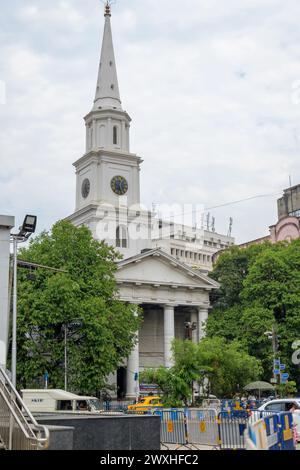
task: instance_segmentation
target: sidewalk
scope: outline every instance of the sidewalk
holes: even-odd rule
[[[184,451],[189,452],[194,450],[209,451],[216,450],[220,450],[217,448],[212,446],[200,445],[190,445],[182,446],[174,444],[167,444],[161,446],[161,450],[181,451]]]

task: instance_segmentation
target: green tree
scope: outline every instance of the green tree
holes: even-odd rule
[[[291,359],[293,342],[300,337],[300,239],[288,243],[284,242],[272,245],[268,243],[243,249],[235,248],[227,252],[219,258],[212,276],[223,285],[218,293],[212,296],[213,310],[207,324],[207,333],[209,337],[220,336],[230,341],[238,340],[249,354],[261,360],[264,369],[263,379],[269,381],[272,374],[272,360],[273,356],[272,345],[264,333],[276,326],[279,336],[279,348],[278,355],[286,364],[291,377],[299,383],[299,368],[292,363]]]
[[[212,273],[210,273],[210,277],[216,280],[220,283],[220,288],[212,293],[211,299],[215,308],[226,309],[233,307],[239,302],[241,293],[243,289],[243,284],[252,262],[257,258],[258,254],[264,250],[265,246],[269,246],[269,244],[263,245],[255,245],[242,250],[237,247],[233,247],[223,253],[220,257]]]
[[[182,402],[187,405],[192,398],[192,388],[193,382],[199,380],[201,375],[197,353],[198,351],[198,346],[190,341],[183,341],[175,340],[172,345],[172,349],[174,365],[172,368],[168,369],[164,367],[161,367],[157,369],[151,369],[144,371],[141,375],[141,380],[147,383],[156,383],[163,392],[163,403],[167,406],[182,406]]]
[[[296,395],[297,391],[297,385],[295,381],[290,381],[284,384],[281,384],[277,386],[277,391],[280,397],[284,398],[285,397],[293,397]]]
[[[211,393],[219,397],[231,397],[236,393],[242,390],[245,385],[250,382],[259,379],[262,372],[262,368],[260,362],[256,358],[251,356],[245,351],[240,343],[236,342],[228,342],[223,338],[216,337],[212,338],[205,338],[199,343],[198,350],[198,359],[205,376],[209,381],[208,393]]]
[[[124,358],[128,356],[134,344],[136,332],[140,323],[140,315],[135,306],[118,301],[115,277],[117,259],[120,257],[115,250],[104,243],[93,240],[90,230],[85,227],[76,228],[68,222],[62,221],[53,226],[51,233],[44,232],[32,241],[28,248],[21,250],[20,259],[59,269],[63,271],[58,273],[44,269],[37,269],[34,281],[23,268],[19,270],[18,339],[18,384],[23,387],[31,387],[47,370],[49,374],[51,386],[61,388],[64,384],[64,338],[67,331],[68,369],[69,388],[78,392],[93,394],[104,386],[106,377],[117,368]]]
[[[227,343],[225,339],[221,338],[206,338],[197,345],[188,340],[184,341],[175,340],[172,347],[173,353],[174,366],[169,369],[162,367],[155,369],[145,371],[142,375],[142,380],[148,383],[154,383],[158,384],[163,393],[163,401],[166,406],[181,406],[191,401],[192,397],[192,388],[193,382],[198,382],[203,386],[209,382],[208,393],[213,393],[221,397],[232,396],[250,381],[258,379],[262,370],[260,362],[246,353],[240,344],[236,343]]]

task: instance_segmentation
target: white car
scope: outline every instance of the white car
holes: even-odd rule
[[[297,406],[298,410],[294,412],[293,411],[293,416],[294,424],[296,424],[298,435],[300,439],[300,398],[289,398],[285,399],[275,399],[268,402],[264,404],[259,408],[258,407],[258,411],[263,411],[272,413],[281,412],[285,412],[290,411],[291,405],[294,404]]]

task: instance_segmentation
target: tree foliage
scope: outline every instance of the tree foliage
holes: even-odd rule
[[[226,397],[231,396],[249,382],[258,379],[262,370],[260,363],[255,358],[250,356],[244,351],[242,345],[236,342],[228,343],[224,338],[206,338],[198,344],[193,343],[189,340],[183,341],[175,340],[172,347],[174,364],[172,368],[168,369],[161,367],[158,369],[153,369],[143,372],[141,379],[148,383],[154,383],[158,384],[163,393],[163,401],[166,406],[180,406],[188,404],[192,399],[192,392],[193,382],[198,382],[207,393],[212,393],[221,397]]]
[[[254,357],[249,355],[244,349],[242,344],[236,341],[228,342],[223,338],[219,337],[213,338],[205,338],[199,343],[198,350],[198,354],[199,364],[202,370],[202,375],[209,379],[209,383],[207,392],[215,395],[219,397],[231,397],[237,392],[241,391],[244,386],[248,383],[259,379],[262,372],[262,368],[260,362]]]
[[[220,257],[215,267],[212,277],[222,283],[222,289],[212,299],[214,308],[207,325],[207,332],[209,337],[220,336],[230,341],[237,340],[242,344],[249,354],[261,360],[264,370],[263,379],[269,381],[272,375],[272,362],[273,354],[271,342],[265,334],[275,325],[280,337],[279,350],[278,354],[283,362],[287,363],[289,375],[299,383],[299,367],[292,363],[292,343],[300,337],[300,239],[288,243],[284,242],[272,245],[268,243],[254,246],[245,249],[233,248]]]
[[[91,233],[87,227],[76,228],[68,222],[62,221],[53,226],[51,233],[44,232],[32,241],[28,248],[21,250],[20,259],[59,269],[65,272],[55,272],[40,268],[28,277],[28,271],[19,268],[18,337],[18,381],[20,386],[29,387],[36,384],[36,380],[48,371],[51,387],[62,388],[64,383],[64,357],[65,331],[67,335],[68,373],[69,389],[79,392],[93,394],[104,386],[106,377],[117,368],[124,358],[128,356],[134,344],[136,332],[140,323],[140,318],[136,311],[136,306],[126,304],[118,300],[115,276],[117,260],[119,256],[115,250],[104,243],[93,240]]]

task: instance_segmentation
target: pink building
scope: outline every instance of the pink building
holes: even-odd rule
[[[295,216],[285,216],[279,220],[276,225],[270,226],[270,237],[268,237],[272,243],[283,241],[290,241],[296,239],[300,237],[300,225],[299,218]]]
[[[278,221],[276,224],[269,227],[270,235],[247,242],[240,245],[239,246],[243,248],[255,244],[259,244],[268,241],[275,243],[282,241],[290,241],[300,237],[300,184],[284,190],[283,196],[277,201],[278,215]]]

